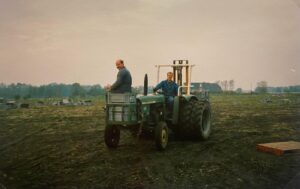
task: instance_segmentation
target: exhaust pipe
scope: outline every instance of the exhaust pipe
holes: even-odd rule
[[[144,96],[147,96],[148,92],[148,78],[147,74],[145,74],[144,81]]]

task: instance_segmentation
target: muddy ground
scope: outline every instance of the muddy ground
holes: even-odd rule
[[[28,109],[0,110],[0,188],[92,188],[231,188],[283,188],[300,170],[300,154],[288,154],[280,157],[260,152],[255,149],[256,144],[260,143],[295,140],[300,142],[300,95],[212,95],[211,99],[213,114],[213,132],[210,139],[204,142],[179,141],[172,138],[166,151],[162,152],[157,151],[153,141],[148,139],[138,140],[125,131],[121,132],[120,148],[110,151],[105,145],[103,139],[104,122],[103,101],[98,101],[92,106],[61,107],[53,106],[32,106]]]

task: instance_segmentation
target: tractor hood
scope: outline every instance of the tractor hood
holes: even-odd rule
[[[148,104],[161,103],[165,103],[165,99],[164,95],[158,94],[159,95],[154,95],[142,96],[138,96],[135,98],[141,102],[141,104]]]

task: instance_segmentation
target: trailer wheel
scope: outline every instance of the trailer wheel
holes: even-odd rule
[[[158,150],[165,150],[167,146],[168,142],[168,128],[166,123],[161,121],[157,124],[157,125],[155,129],[155,140],[156,146]]]
[[[120,136],[120,130],[118,126],[114,125],[106,125],[104,136],[105,142],[107,146],[107,147],[112,148],[117,148],[118,144],[119,144]]]

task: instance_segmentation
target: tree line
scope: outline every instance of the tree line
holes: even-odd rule
[[[100,96],[105,94],[105,90],[100,84],[92,85],[80,85],[79,83],[67,84],[62,84],[52,83],[47,85],[35,86],[29,84],[19,83],[13,83],[8,85],[0,82],[0,98],[20,99],[21,98],[27,99],[28,98],[39,98],[62,97],[79,97],[96,96]],[[300,92],[300,85],[293,86],[279,87],[269,87],[266,81],[258,82],[254,92],[259,93],[281,93],[296,92]],[[218,92],[223,92],[234,91],[234,85],[234,80],[226,80],[222,81],[215,82],[213,86],[218,85],[221,90]],[[132,92],[142,93],[143,89],[143,85],[139,87],[134,87]],[[239,88],[235,90],[235,92],[241,93],[243,89]],[[210,85],[202,86],[207,90],[209,90]]]
[[[300,85],[289,86],[279,87],[269,87],[267,82],[265,81],[261,81],[257,83],[257,87],[255,88],[255,92],[260,93],[299,93],[300,91]]]
[[[35,86],[27,84],[19,83],[13,83],[8,85],[3,83],[0,83],[0,97],[5,98],[12,98],[16,99],[23,98],[39,98],[62,97],[77,97],[96,96],[103,95],[105,92],[104,88],[100,85],[99,84],[93,85],[80,85],[79,83],[67,84],[62,84],[52,83],[47,85]]]

